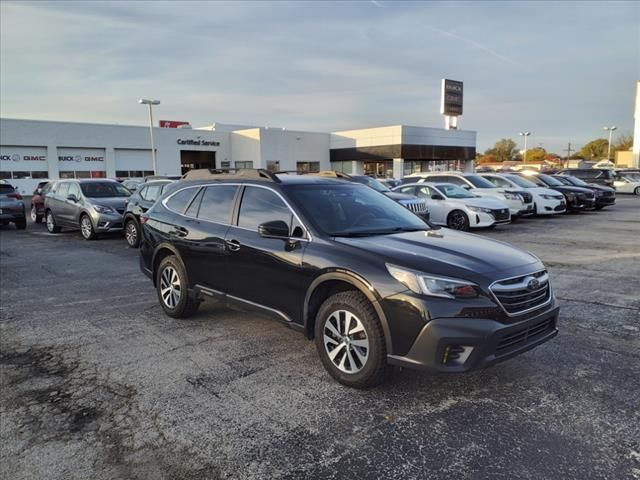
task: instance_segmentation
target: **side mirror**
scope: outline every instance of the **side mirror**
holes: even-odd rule
[[[432,194],[431,197],[434,200],[444,200],[444,197],[442,195],[438,194]]]
[[[469,185],[465,184],[460,186],[466,190],[470,190],[472,188]]]
[[[42,188],[38,188],[37,190],[36,188],[36,194],[41,195],[42,193]]]
[[[70,194],[67,196],[67,200],[73,201],[75,203],[79,202],[78,201],[78,199],[75,194]]]
[[[263,223],[258,226],[258,232],[261,237],[266,238],[274,238],[289,239],[289,227],[284,221],[280,220],[276,220]]]

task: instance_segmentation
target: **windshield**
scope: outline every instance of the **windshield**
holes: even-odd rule
[[[132,194],[126,187],[116,182],[89,182],[79,184],[85,197],[92,198],[121,197],[128,197]]]
[[[407,231],[430,230],[429,226],[417,216],[399,204],[384,195],[362,185],[354,183],[345,184],[293,185],[287,186],[287,191],[292,200],[315,227],[327,235],[334,236],[365,236],[389,234]]]
[[[563,183],[549,175],[543,174],[539,174],[538,177],[549,186],[561,186],[564,184]]]
[[[458,199],[467,198],[476,198],[477,196],[470,193],[466,190],[458,186],[451,184],[436,184],[435,187],[448,198]]]
[[[364,184],[370,187],[379,192],[390,192],[389,188],[387,187],[379,181],[373,178],[366,176],[359,176],[357,177],[352,177],[353,180],[358,183]]]
[[[526,188],[534,188],[538,186],[534,183],[517,175],[507,174],[509,175],[504,175],[504,177],[521,187]]]
[[[497,187],[492,183],[486,179],[478,175],[466,175],[464,178],[473,184],[477,188],[489,188],[493,189]]]
[[[568,183],[577,186],[586,187],[590,186],[587,183],[580,179],[576,177],[572,176],[564,176],[557,179],[561,181],[564,179],[566,179]]]

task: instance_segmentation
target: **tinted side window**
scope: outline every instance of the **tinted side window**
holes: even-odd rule
[[[161,185],[150,185],[145,188],[143,192],[140,193],[141,197],[146,200],[149,201],[154,201],[159,197],[161,189]]]
[[[200,189],[200,190],[195,198],[190,204],[185,213],[186,216],[195,217],[199,216],[198,215],[198,211],[200,206],[203,193],[204,189]]]
[[[402,187],[396,190],[397,191],[401,193],[410,194],[414,194],[415,188],[414,186],[408,186],[406,187]]]
[[[192,188],[187,188],[179,191],[167,200],[166,205],[169,209],[182,214],[184,212],[199,189],[197,186]]]
[[[257,230],[259,224],[270,221],[281,220],[291,227],[292,213],[280,197],[270,190],[256,187],[247,187],[244,192],[240,209],[238,225],[241,227],[253,230]]]
[[[80,189],[78,185],[74,183],[71,183],[69,187],[68,194],[66,195],[71,195],[71,194],[75,195],[76,198],[80,199],[81,197],[81,193]]]
[[[231,210],[233,206],[233,201],[238,187],[230,185],[221,185],[219,186],[210,186],[206,188],[204,194],[200,207],[198,218],[219,223],[230,224]]]
[[[467,181],[466,181],[461,178],[454,176],[446,176],[444,180],[441,181],[443,181],[454,184],[455,185],[461,186],[468,185]]]
[[[417,193],[419,197],[421,197],[430,198],[435,192],[431,190],[428,186],[422,186],[418,188]]]
[[[511,184],[507,181],[499,177],[486,177],[490,182],[498,187],[507,188],[511,187]]]

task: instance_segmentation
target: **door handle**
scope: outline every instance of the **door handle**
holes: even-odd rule
[[[226,244],[228,249],[233,252],[236,252],[240,250],[241,246],[240,242],[236,240],[225,240],[225,244]]]
[[[174,226],[174,234],[180,237],[184,237],[188,235],[188,231],[186,228],[179,226]]]

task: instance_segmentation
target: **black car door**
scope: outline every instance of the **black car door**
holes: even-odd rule
[[[244,301],[273,310],[290,318],[298,318],[306,290],[306,282],[302,269],[302,257],[308,241],[306,231],[291,209],[279,194],[267,187],[246,185],[243,190],[236,223],[230,227],[226,237],[226,246],[229,251],[229,277],[230,287],[229,294]],[[258,224],[279,220],[284,221],[288,226],[290,237],[296,238],[264,238],[258,232]]]

